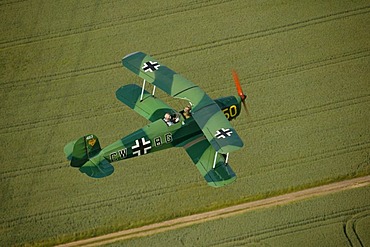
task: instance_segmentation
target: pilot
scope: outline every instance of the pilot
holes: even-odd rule
[[[164,120],[165,123],[169,126],[173,125],[175,123],[172,122],[172,118],[170,114],[171,113],[166,113],[163,120]]]
[[[191,107],[192,106],[188,105],[184,108],[183,114],[186,119],[191,117]]]

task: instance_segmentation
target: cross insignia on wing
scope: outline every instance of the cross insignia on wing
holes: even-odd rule
[[[218,139],[223,138],[230,137],[233,132],[229,129],[227,129],[221,128],[221,129],[216,131],[215,137]]]
[[[133,155],[137,155],[138,156],[143,155],[148,153],[148,152],[151,148],[151,142],[149,139],[147,142],[143,136],[142,138],[135,141],[135,145],[133,146],[132,147]]]
[[[144,71],[145,72],[152,72],[158,70],[160,66],[160,64],[156,62],[149,61],[145,63],[144,63],[142,68]]]

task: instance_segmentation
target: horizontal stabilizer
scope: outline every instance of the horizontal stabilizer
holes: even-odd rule
[[[67,157],[67,159],[71,161],[70,165],[73,167],[79,168],[80,171],[91,177],[96,178],[100,178],[105,177],[110,175],[114,172],[114,168],[104,157],[101,152],[101,149],[98,137],[92,134],[89,134],[69,143],[64,147],[64,151]]]
[[[96,158],[94,158],[88,161],[83,165],[79,168],[80,171],[91,177],[96,178],[102,178],[110,175],[114,172],[114,168],[107,160],[100,156],[96,156]]]
[[[66,156],[67,160],[71,161],[72,159],[72,155],[74,146],[77,140],[70,142],[69,143],[65,145],[64,150],[64,152]]]

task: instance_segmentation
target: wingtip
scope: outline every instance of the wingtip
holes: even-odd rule
[[[241,149],[244,145],[244,143],[240,140],[239,142],[235,142],[231,145],[227,145],[219,148],[218,150],[216,149],[215,149],[218,153],[225,154],[229,153],[234,152]]]
[[[128,57],[129,57],[138,53],[143,53],[139,51],[135,51],[137,52],[133,52],[124,56],[122,59],[123,60]]]

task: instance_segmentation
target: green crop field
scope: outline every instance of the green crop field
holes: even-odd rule
[[[219,247],[236,246],[308,246],[316,247],[321,246],[370,246],[369,230],[370,200],[363,200],[370,197],[370,187],[365,187],[344,191],[329,195],[316,197],[290,204],[248,212],[234,216],[206,222],[192,226],[144,237],[123,241],[103,246],[163,246],[163,242],[168,246],[215,246]],[[333,205],[328,208],[328,204]]]
[[[266,1],[222,0],[162,1],[156,4],[146,1],[82,1],[0,0],[1,30],[0,53],[0,81],[1,107],[0,140],[2,147],[0,158],[0,246],[27,245],[51,245],[200,212],[357,176],[370,174],[370,24],[370,3],[364,0],[352,1]],[[242,115],[232,123],[245,143],[245,148],[231,155],[229,162],[239,178],[234,184],[218,189],[208,187],[183,149],[172,149],[142,157],[115,163],[115,173],[109,177],[98,180],[90,178],[71,167],[64,157],[63,148],[65,144],[86,134],[93,133],[98,136],[103,147],[149,123],[116,99],[115,92],[120,86],[142,81],[120,65],[121,57],[135,51],[146,52],[198,85],[213,98],[236,94],[231,75],[231,68],[236,69],[248,98],[250,116]],[[157,96],[179,110],[188,102],[174,100],[158,90]],[[359,221],[359,231],[365,231],[368,220]]]

